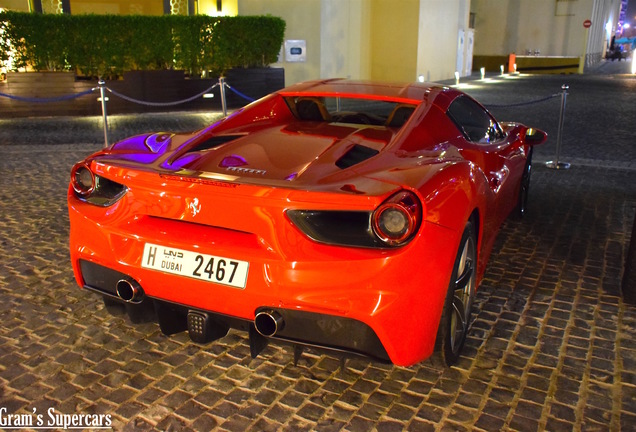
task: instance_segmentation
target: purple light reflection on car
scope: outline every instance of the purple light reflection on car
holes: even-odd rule
[[[219,166],[223,168],[234,167],[238,167],[248,165],[248,163],[245,158],[242,157],[238,155],[231,155],[226,157],[220,162]]]

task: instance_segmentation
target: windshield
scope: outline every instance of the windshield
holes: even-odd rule
[[[301,120],[337,123],[348,123],[379,126],[385,126],[399,128],[406,122],[414,110],[416,105],[380,100],[355,98],[301,96],[286,97],[286,102],[296,117]]]

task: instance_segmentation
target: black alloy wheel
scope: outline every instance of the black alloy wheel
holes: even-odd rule
[[[441,356],[442,363],[448,366],[455,364],[458,360],[469,330],[471,311],[476,289],[476,270],[477,260],[476,237],[473,221],[469,221],[466,225],[461,239],[445,301],[436,341],[436,351],[435,356]]]

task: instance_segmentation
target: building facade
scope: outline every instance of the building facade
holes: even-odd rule
[[[312,79],[332,77],[347,77],[357,79],[412,81],[417,79],[438,80],[452,77],[460,64],[463,74],[470,73],[470,51],[465,36],[468,31],[470,0],[204,0],[0,0],[0,7],[16,10],[50,13],[142,14],[153,15],[167,14],[252,15],[272,15],[282,17],[287,23],[285,39],[288,44],[298,44],[304,55],[297,57],[290,56],[282,49],[278,66],[284,66],[286,73],[286,84]]]
[[[622,0],[471,0],[471,16],[474,20],[475,32],[474,54],[479,56],[524,55],[532,55],[550,57],[578,57],[584,60],[586,65],[594,64],[602,59],[611,43],[612,36],[616,33]],[[590,27],[584,27],[587,20]]]
[[[457,69],[458,57],[465,58],[464,45],[458,43],[459,35],[468,30],[470,0],[304,0],[300,2],[296,0],[239,0],[239,14],[244,15],[270,14],[281,17],[287,22],[286,41],[299,41],[306,50],[306,58],[302,61],[290,61],[285,51],[281,57],[281,63],[285,68],[287,84],[316,78],[339,77],[391,81],[413,81],[419,78],[429,81],[451,78]]]
[[[151,15],[174,14],[188,15],[203,14],[215,16],[220,15],[237,15],[237,0],[103,0],[99,1],[91,0],[0,0],[0,7],[17,11],[51,13],[60,13],[81,14],[85,13],[102,14],[130,14]]]
[[[500,57],[512,54],[551,57],[579,57],[588,65],[599,61],[607,50],[617,29],[622,0],[222,0],[0,0],[0,8],[48,13],[144,14],[270,15],[282,17],[286,22],[285,44],[275,66],[285,67],[286,85],[312,79],[334,77],[396,81],[434,81],[452,78],[457,73],[464,77],[472,72],[473,56],[497,56],[497,66]],[[591,22],[589,29],[583,26],[586,19]]]

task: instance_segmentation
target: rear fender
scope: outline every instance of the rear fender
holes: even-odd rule
[[[493,237],[498,232],[492,215],[495,210],[495,195],[489,186],[486,178],[480,169],[475,165],[467,161],[463,161],[446,165],[419,187],[419,192],[423,200],[426,211],[425,220],[449,229],[455,233],[455,239],[458,243],[468,219],[474,218],[478,235],[478,281],[483,277]],[[458,248],[460,244],[453,244],[454,250]]]

